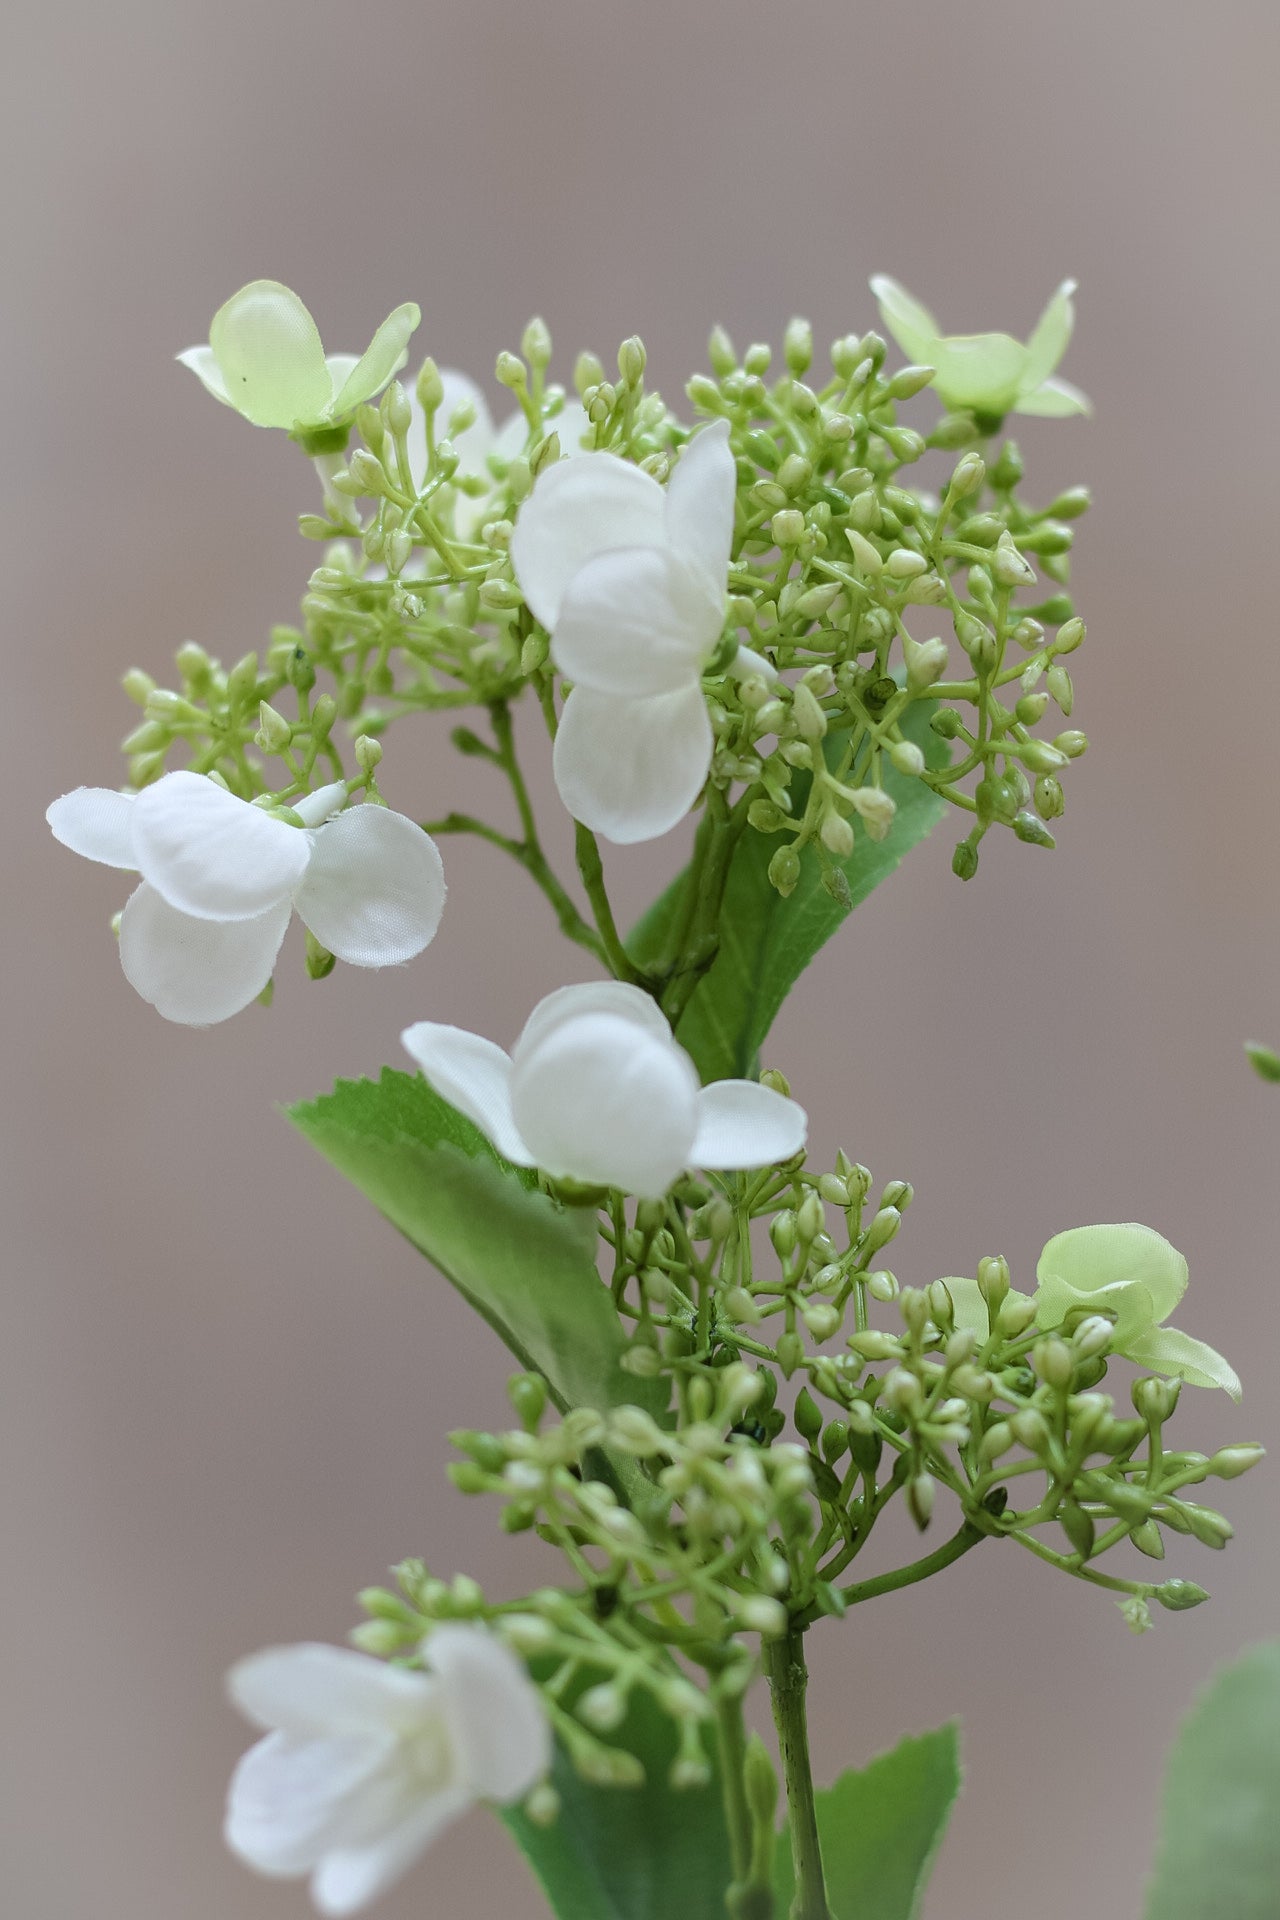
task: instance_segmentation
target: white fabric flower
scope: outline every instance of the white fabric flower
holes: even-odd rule
[[[496,428],[483,390],[464,373],[451,369],[440,369],[443,398],[435,416],[438,437],[448,437],[459,456],[458,478],[484,480],[491,491],[494,482],[487,463],[491,455],[505,465],[524,451],[529,432],[526,416],[519,408]],[[460,539],[475,539],[486,520],[493,518],[489,494],[472,495],[459,489],[454,491],[454,524]],[[559,435],[562,457],[578,456],[590,422],[583,406],[572,400],[546,426]],[[415,395],[408,437],[409,464],[416,485],[422,487],[427,467],[426,420]],[[470,425],[451,435],[448,423],[465,407],[471,407],[475,416]]]
[[[301,828],[229,793],[219,784],[194,772],[178,770],[136,794],[81,787],[53,802],[45,815],[57,839],[87,858],[143,876],[120,918],[120,958],[128,982],[167,1019],[200,1027],[224,1020],[252,1002],[268,983],[294,908],[322,945],[348,964],[375,968],[404,962],[422,951],[436,933],[446,895],[442,864],[436,845],[414,822],[379,805],[364,804],[338,814],[347,790],[338,782],[293,803]]]
[[[1050,300],[1029,340],[1024,344],[1001,332],[944,337],[932,314],[891,277],[875,275],[870,283],[887,330],[912,361],[935,368],[934,388],[947,407],[1000,415],[1010,411],[1027,415],[1060,416],[1092,412],[1088,398],[1070,383],[1052,376],[1068,344],[1074,321],[1072,298],[1076,282],[1065,280]]]
[[[797,1103],[753,1081],[727,1079],[701,1089],[694,1066],[651,998],[636,987],[612,981],[560,988],[535,1007],[510,1055],[485,1038],[455,1027],[423,1021],[402,1033],[403,1043],[435,1090],[474,1122],[503,1157],[516,1165],[541,1167],[552,1176],[619,1188],[642,1197],[660,1197],[687,1166],[740,1170],[789,1159],[803,1148],[808,1119]]]
[[[1045,1245],[1037,1265],[1037,1291],[1031,1298],[1037,1327],[1049,1332],[1059,1327],[1072,1309],[1105,1310],[1114,1317],[1111,1351],[1151,1370],[1204,1387],[1220,1387],[1236,1400],[1241,1398],[1240,1380],[1226,1359],[1206,1344],[1162,1323],[1180,1302],[1188,1284],[1187,1260],[1157,1231],[1138,1223],[1115,1223],[1070,1229],[1056,1235]],[[972,1327],[984,1341],[989,1337],[989,1313],[974,1278],[949,1276],[945,1282],[954,1303],[957,1326]]]
[[[257,425],[305,433],[341,424],[379,391],[405,363],[409,338],[420,322],[420,308],[411,302],[398,306],[381,325],[363,355],[325,354],[313,317],[298,296],[280,283],[262,279],[245,286],[220,307],[211,322],[209,342],[177,355],[215,397]]]
[[[552,656],[572,685],[554,745],[554,774],[561,797],[575,818],[617,843],[631,844],[665,834],[687,812],[707,779],[714,738],[701,685],[702,670],[723,633],[737,474],[725,422],[715,422],[688,442],[664,490],[650,474],[610,453],[590,453],[543,470],[517,519],[510,550],[516,576],[531,612],[552,637]]]
[[[242,1758],[230,1785],[224,1837],[232,1850],[257,1872],[285,1878],[310,1874],[312,1899],[322,1915],[354,1914],[388,1888],[447,1825],[480,1799],[508,1803],[524,1795],[549,1767],[552,1743],[541,1700],[523,1665],[503,1643],[479,1626],[440,1625],[424,1645],[427,1673],[392,1667],[367,1655],[317,1643],[269,1649],[233,1667],[227,1682],[234,1703],[268,1735]]]

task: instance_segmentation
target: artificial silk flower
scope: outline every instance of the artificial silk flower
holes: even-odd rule
[[[554,662],[573,683],[556,736],[553,761],[557,790],[575,818],[619,844],[656,838],[674,826],[694,802],[707,777],[715,741],[701,685],[702,672],[723,633],[737,474],[723,420],[699,432],[685,447],[664,490],[650,474],[610,453],[594,452],[544,469],[518,516],[510,548],[515,574],[530,610],[550,635]],[[753,655],[751,669],[771,671]]]
[[[1047,1332],[1058,1328],[1072,1309],[1101,1310],[1114,1317],[1111,1350],[1153,1371],[1205,1387],[1221,1387],[1237,1401],[1241,1396],[1240,1380],[1227,1361],[1211,1347],[1163,1323],[1179,1303],[1188,1284],[1186,1259],[1156,1231],[1138,1223],[1093,1225],[1064,1231],[1047,1242],[1037,1265],[1038,1290],[1031,1298],[1036,1326]],[[989,1330],[988,1310],[974,1279],[947,1278],[958,1326],[970,1326],[985,1340]]]
[[[807,1116],[795,1102],[753,1081],[727,1079],[701,1089],[692,1061],[675,1040],[664,1016],[645,992],[622,982],[599,982],[562,988],[538,1003],[510,1054],[478,1035],[447,1025],[421,1022],[404,1031],[401,1040],[433,1088],[475,1123],[501,1155],[518,1166],[539,1166],[554,1176],[622,1189],[642,1197],[660,1197],[687,1166],[740,1170],[786,1160],[801,1150],[806,1137]]]
[[[504,465],[523,452],[530,434],[527,418],[519,408],[496,428],[484,392],[465,374],[453,369],[439,369],[444,395],[435,416],[439,435],[448,436],[459,457],[458,478],[484,481],[490,490],[494,481],[488,465],[490,455]],[[474,494],[454,489],[454,524],[459,538],[472,540],[491,516],[489,493]],[[590,424],[585,410],[579,402],[566,402],[560,413],[545,424],[559,435],[562,457],[575,456],[582,452],[581,442]],[[417,486],[422,487],[427,467],[426,419],[415,395],[408,437],[410,469]],[[450,435],[449,423],[466,406],[475,414],[470,424]]]
[[[436,933],[446,895],[442,863],[434,842],[406,817],[370,803],[341,812],[347,789],[340,781],[291,803],[300,826],[243,800],[202,774],[177,770],[136,794],[81,787],[53,802],[45,815],[57,839],[87,858],[143,876],[120,917],[120,959],[128,982],[166,1018],[196,1027],[216,1023],[243,1009],[264,990],[295,908],[318,941],[339,959],[365,968],[400,964],[422,951]]]
[[[241,1759],[230,1785],[225,1830],[226,1843],[247,1864],[266,1876],[310,1876],[312,1900],[323,1915],[356,1913],[390,1886],[446,1826],[480,1799],[506,1804],[523,1796],[547,1770],[552,1755],[549,1728],[539,1695],[515,1654],[480,1625],[451,1624],[438,1627],[424,1645],[427,1672],[393,1667],[362,1653],[316,1643],[269,1649],[238,1663],[227,1679],[232,1700],[267,1735]]]
[[[972,410],[989,415],[1020,414],[1060,416],[1092,412],[1088,398],[1071,384],[1052,376],[1069,342],[1074,320],[1072,300],[1076,282],[1065,280],[1052,297],[1025,345],[1002,332],[944,337],[932,314],[891,277],[874,275],[870,283],[887,330],[912,361],[935,368],[934,386],[947,408]]]
[[[313,317],[295,293],[276,281],[260,280],[246,285],[219,308],[211,323],[209,342],[177,355],[215,396],[258,426],[282,428],[303,436],[342,424],[365,402],[379,392],[406,361],[409,338],[420,322],[420,309],[411,302],[397,307],[379,327],[364,355],[325,354]]]

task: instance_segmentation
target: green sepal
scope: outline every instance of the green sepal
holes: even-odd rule
[[[678,1747],[676,1728],[647,1694],[633,1696],[628,1717],[608,1742],[637,1756],[645,1770],[645,1785],[633,1787],[596,1787],[581,1781],[558,1742],[551,1778],[561,1803],[558,1819],[548,1827],[536,1824],[518,1807],[501,1814],[538,1879],[557,1920],[724,1920],[726,1892],[731,1878],[730,1850],[719,1785],[707,1741],[708,1761],[714,1768],[709,1785],[674,1791],[667,1781]]]
[[[952,1723],[924,1735],[910,1737],[860,1771],[845,1771],[831,1788],[815,1794],[815,1806],[832,1920],[914,1920],[960,1784],[957,1725]],[[791,1852],[784,1836],[775,1858],[775,1907],[781,1920],[788,1915],[795,1885]]]
[[[1263,1644],[1220,1672],[1184,1722],[1169,1756],[1162,1799],[1161,1838],[1145,1911],[1148,1920],[1275,1920],[1280,1903],[1280,1640]]]
[[[844,861],[832,861],[848,883],[848,895],[837,901],[824,886],[818,854],[806,847],[796,888],[784,900],[768,879],[769,862],[781,841],[747,828],[733,854],[720,924],[721,942],[718,956],[692,996],[677,1029],[677,1037],[693,1058],[703,1081],[755,1075],[762,1045],[792,985],[850,912],[899,866],[906,853],[929,833],[946,809],[946,803],[919,779],[886,767],[885,786],[898,808],[888,836],[880,843],[859,832],[852,855]],[[661,953],[687,881],[687,868],[640,920],[627,945],[640,967],[652,965]],[[948,764],[948,748],[927,725],[934,703],[921,699],[911,705],[901,726],[904,736],[918,745],[933,769]],[[802,817],[809,784],[805,775],[793,780],[794,818]],[[841,750],[836,739],[829,737],[825,747],[833,763]]]
[[[501,1337],[523,1367],[542,1374],[558,1407],[637,1404],[660,1418],[666,1405],[666,1383],[637,1378],[618,1365],[628,1339],[595,1265],[596,1225],[590,1213],[561,1206],[539,1189],[536,1172],[505,1163],[475,1127],[430,1088],[422,1078],[386,1068],[379,1081],[339,1081],[332,1094],[287,1108],[289,1120],[425,1255]]]

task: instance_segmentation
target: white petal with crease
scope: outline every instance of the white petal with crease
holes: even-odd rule
[[[138,993],[165,1017],[181,1024],[207,1027],[231,1016],[250,1004],[268,984],[292,911],[287,900],[256,918],[221,922],[189,916],[172,907],[146,882],[133,892],[122,914],[119,939],[120,957],[125,976]]]
[[[660,547],[631,547],[612,550],[591,558],[576,572],[563,597],[552,643],[552,654],[559,669],[577,685],[605,694],[647,696],[675,691],[698,678],[702,659],[714,647],[723,623],[723,603],[710,594],[701,575],[681,555]]]
[[[441,1705],[462,1779],[475,1796],[505,1803],[522,1796],[541,1778],[551,1763],[551,1737],[545,1710],[522,1662],[502,1641],[468,1627],[443,1625],[432,1631],[424,1652],[429,1669],[439,1682]]]
[[[535,617],[545,628],[554,629],[564,594],[574,576],[590,557],[612,548],[663,544],[665,537],[664,494],[656,479],[610,453],[592,453],[545,468],[520,511],[509,546],[517,580]]]
[[[688,812],[705,782],[713,750],[713,733],[700,683],[685,689],[644,699],[617,698],[577,686],[566,701],[554,747],[553,766],[558,792],[573,816],[617,844],[634,844],[666,834]]]
[[[672,1040],[669,1024],[651,996],[636,986],[611,980],[571,985],[553,991],[533,1009],[512,1051],[513,1064],[518,1064],[523,1055],[543,1040],[555,1028],[584,1013],[607,1012],[634,1023],[665,1041]]]
[[[221,371],[211,346],[204,344],[181,352],[176,357],[179,362],[194,372],[208,391],[224,404],[232,406]]]
[[[695,1164],[711,1169],[746,1169],[788,1160],[803,1148],[807,1134],[807,1114],[797,1103],[770,1088],[748,1080],[724,1080],[703,1088],[698,1097],[697,1128],[691,1156]]]
[[[422,1021],[403,1031],[400,1039],[434,1090],[471,1120],[504,1158],[516,1165],[529,1166],[536,1162],[515,1124],[511,1098],[511,1060],[501,1048],[481,1036],[453,1026]]]
[[[340,1848],[326,1853],[311,1881],[312,1899],[320,1914],[337,1917],[351,1915],[367,1905],[398,1880],[439,1833],[470,1807],[471,1796],[459,1788],[436,1791],[398,1826],[363,1847]]]
[[[132,835],[138,871],[169,903],[183,913],[214,920],[249,919],[288,896],[302,877],[312,851],[307,833],[241,800],[202,775],[182,770],[168,775],[139,794],[134,809]]]
[[[267,1648],[236,1663],[227,1676],[227,1690],[234,1705],[261,1729],[281,1730],[295,1737],[317,1737],[337,1731],[366,1732],[411,1725],[435,1697],[436,1683],[422,1674],[393,1667],[357,1651],[322,1643],[300,1643]]]
[[[446,891],[442,862],[434,841],[406,816],[365,803],[343,813],[315,831],[310,861],[293,897],[297,911],[320,943],[346,963],[369,967],[394,966],[418,955],[434,937],[443,909]]]
[[[706,427],[687,443],[671,473],[666,492],[666,526],[670,543],[699,569],[723,606],[733,533],[736,490],[736,464],[729,445],[729,422],[719,420]]]
[[[688,1163],[695,1130],[697,1079],[691,1062],[679,1047],[610,1012],[595,1012],[555,1025],[535,1047],[524,1050],[510,1084],[515,1121],[537,1164],[552,1174],[619,1188],[641,1196],[660,1197]]]
[[[109,789],[80,787],[54,801],[46,811],[46,819],[58,841],[84,857],[118,869],[136,870],[137,864],[132,845],[132,822],[137,796]]]

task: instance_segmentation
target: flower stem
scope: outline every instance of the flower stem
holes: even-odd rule
[[[631,984],[645,985],[643,976],[628,954],[618,932],[605,885],[602,860],[594,833],[580,822],[575,822],[575,839],[577,864],[592,910],[607,961],[618,979]]]
[[[765,1658],[786,1792],[796,1889],[788,1920],[833,1920],[827,1899],[817,1826],[808,1743],[806,1704],[807,1675],[802,1630],[792,1628],[784,1636],[766,1643]]]
[[[741,1700],[739,1693],[713,1689],[716,1719],[721,1780],[734,1880],[738,1883],[744,1882],[750,1871],[752,1843],[751,1817],[746,1797],[745,1780],[746,1739]]]

